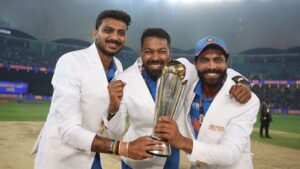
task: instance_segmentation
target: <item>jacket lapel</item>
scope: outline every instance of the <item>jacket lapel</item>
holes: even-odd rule
[[[137,92],[139,96],[138,98],[145,101],[145,103],[149,109],[154,114],[155,103],[153,99],[152,98],[151,94],[145,81],[141,74],[141,63],[138,63],[142,61],[140,60],[142,59],[138,58],[134,66],[134,69],[132,69],[133,73],[132,72],[133,77],[132,77],[135,82],[136,80],[137,85],[135,86],[137,86],[136,90],[138,90]]]
[[[105,100],[106,103],[109,104],[108,89],[107,90],[108,82],[106,76],[105,70],[104,69],[103,64],[99,56],[95,43],[93,43],[87,50],[87,57],[89,58],[91,65],[91,72],[93,72],[95,78],[93,82],[89,82],[91,83],[95,83],[98,89],[99,90],[95,89],[95,91],[101,92],[102,94],[106,95]],[[116,66],[117,69],[115,75],[123,71],[122,66],[120,62],[117,58],[114,57],[114,59]]]
[[[205,117],[198,135],[198,139],[196,140],[200,140],[203,136],[211,123],[213,121],[220,116],[221,113],[225,113],[219,111],[222,110],[222,105],[225,105],[229,100],[228,101],[229,90],[231,85],[230,78],[227,78],[224,84],[218,93],[215,97],[208,110],[206,113]]]
[[[195,139],[194,129],[193,129],[189,113],[190,112],[190,108],[192,104],[193,100],[195,96],[194,89],[197,84],[198,80],[191,86],[191,87],[188,93],[186,98],[187,98],[184,106],[185,118],[186,123],[189,131],[190,136],[191,136]]]
[[[91,63],[94,68],[95,72],[95,77],[98,77],[94,80],[96,80],[100,82],[100,86],[105,86],[105,89],[108,84],[108,80],[107,82],[105,71],[101,60],[98,53],[97,49],[95,45],[95,43],[94,43],[87,49],[88,51],[88,58],[90,58]]]

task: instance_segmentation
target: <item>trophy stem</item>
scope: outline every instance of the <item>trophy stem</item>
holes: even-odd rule
[[[163,69],[161,78],[160,78],[155,101],[155,106],[154,127],[159,121],[160,117],[167,116],[173,119],[174,115],[177,111],[179,104],[178,104],[185,86],[186,86],[186,81],[182,82],[186,73],[186,69],[184,65],[178,61],[172,61],[168,62]],[[148,151],[148,153],[157,156],[163,157],[167,157],[171,155],[171,149],[170,145],[167,140],[162,138],[159,138],[154,134],[155,132],[153,128],[153,133],[150,137],[151,139],[156,140],[162,141],[164,143],[161,145],[154,145],[163,147],[163,151]]]

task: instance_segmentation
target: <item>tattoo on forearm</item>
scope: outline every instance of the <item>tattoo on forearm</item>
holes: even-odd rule
[[[94,152],[109,153],[111,153],[111,139],[106,138],[98,136],[99,135],[96,135],[93,141],[91,150]]]

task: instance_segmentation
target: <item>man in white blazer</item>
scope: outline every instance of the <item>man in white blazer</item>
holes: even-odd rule
[[[116,112],[109,112],[103,119],[108,131],[112,133],[111,137],[122,137],[126,129],[126,116],[129,115],[130,123],[129,127],[123,138],[125,142],[131,141],[141,136],[147,135],[151,135],[153,131],[156,87],[157,85],[157,79],[159,78],[162,71],[162,67],[170,60],[170,46],[171,40],[169,34],[164,30],[160,28],[148,28],[143,33],[141,39],[141,56],[132,66],[116,77],[116,79],[121,80],[126,83],[124,90],[124,95],[122,99],[120,107],[115,108]],[[132,160],[122,156],[122,169],[128,169],[132,168],[135,169],[153,169],[170,168],[174,169],[179,167],[179,150],[172,148],[171,156],[167,158],[153,156],[154,158],[142,160]],[[186,91],[187,91],[197,77],[195,68],[189,61],[183,58],[177,59],[184,64],[187,70],[185,79],[188,80]],[[234,86],[237,87],[230,92],[243,103],[250,99],[250,92],[247,86]],[[177,113],[176,119],[184,121],[184,117]],[[232,69],[229,74],[233,74],[238,75]]]
[[[198,41],[195,51],[195,65],[198,72],[199,79],[193,85],[187,95],[184,110],[186,119],[185,124],[178,124],[167,117],[162,117],[154,130],[158,137],[166,138],[171,145],[187,152],[189,160],[192,162],[191,168],[236,169],[249,169],[253,168],[252,159],[252,154],[250,151],[250,137],[259,107],[259,100],[256,95],[252,93],[252,97],[247,103],[243,104],[238,103],[235,99],[232,99],[228,93],[230,89],[235,83],[226,72],[228,64],[228,54],[225,42],[219,38],[210,36]],[[177,127],[188,129],[189,136],[184,138]]]
[[[54,91],[49,113],[47,119],[35,145],[33,151],[37,152],[35,162],[35,169],[100,169],[101,165],[99,152],[128,156],[135,159],[142,159],[147,157],[151,157],[146,151],[153,149],[154,142],[144,137],[140,138],[130,143],[131,147],[128,149],[127,143],[103,137],[99,134],[99,128],[103,115],[109,108],[110,97],[122,97],[122,91],[125,84],[120,81],[109,82],[114,76],[122,71],[122,66],[119,60],[114,57],[123,47],[125,42],[126,33],[131,20],[129,15],[122,11],[116,10],[105,10],[98,16],[95,29],[93,33],[95,41],[90,47],[81,50],[68,53],[64,55],[58,60],[52,82]]]

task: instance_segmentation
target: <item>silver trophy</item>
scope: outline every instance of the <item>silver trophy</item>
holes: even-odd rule
[[[171,61],[167,63],[164,67],[162,71],[162,76],[161,76],[156,97],[155,108],[155,113],[154,126],[156,125],[159,120],[161,116],[169,116],[172,120],[176,112],[179,104],[178,104],[186,83],[186,81],[183,81],[184,77],[185,77],[186,69],[184,65],[178,61],[172,60]],[[153,134],[152,134],[151,138],[155,140],[160,140],[164,142],[164,144],[162,145],[158,145],[164,147],[164,151],[149,151],[150,154],[163,157],[166,157],[171,155],[171,150],[170,146],[166,140],[158,137]]]

